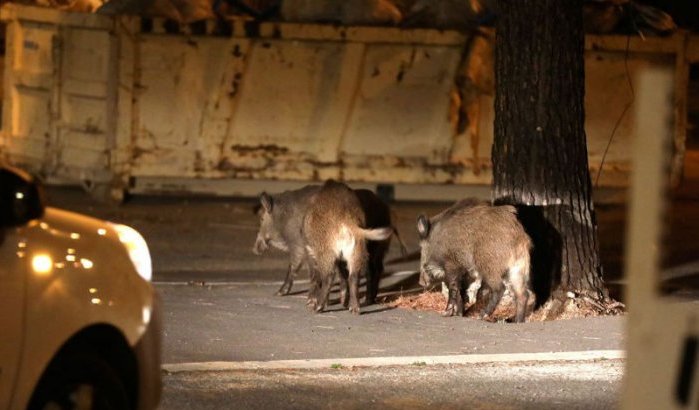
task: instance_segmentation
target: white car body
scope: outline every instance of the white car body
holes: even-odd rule
[[[133,408],[152,409],[157,407],[161,390],[159,300],[151,284],[138,273],[114,224],[74,213],[47,207],[42,217],[17,227],[0,227],[0,409],[26,409],[39,382],[48,366],[67,344],[77,343],[81,346],[94,345],[94,350],[103,353],[107,362],[114,365],[133,397]]]

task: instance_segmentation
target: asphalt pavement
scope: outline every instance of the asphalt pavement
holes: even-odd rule
[[[277,251],[261,257],[251,253],[258,224],[251,199],[198,197],[135,197],[123,205],[99,203],[79,189],[50,188],[48,201],[51,205],[126,224],[140,231],[150,246],[154,268],[154,285],[164,301],[163,366],[164,389],[161,409],[210,409],[231,408],[256,409],[316,409],[527,408],[616,408],[624,366],[624,316],[521,323],[493,323],[461,317],[442,318],[437,312],[395,308],[385,305],[362,306],[362,315],[354,316],[335,304],[326,313],[314,314],[305,309],[305,296],[309,282],[302,271],[290,296],[275,296],[286,271],[287,256]],[[610,283],[620,276],[623,225],[623,207],[598,207],[603,261],[608,261]],[[410,250],[418,249],[415,221],[419,213],[433,215],[449,205],[444,203],[392,203],[399,232]],[[379,296],[417,292],[417,260],[388,266]],[[399,256],[399,247],[393,244],[387,259]]]
[[[164,300],[163,359],[163,394],[160,409],[473,409],[602,409],[617,408],[624,370],[625,316],[590,318],[516,324],[487,322],[461,317],[442,318],[438,312],[395,309],[385,305],[363,306],[359,317],[333,305],[323,314],[312,314],[305,310],[305,292],[309,283],[302,272],[290,296],[274,296],[286,272],[287,256],[277,251],[261,257],[251,254],[257,227],[253,199],[199,197],[159,197],[137,196],[122,205],[100,203],[78,188],[48,188],[50,205],[133,226],[145,236],[153,257],[154,285]],[[662,290],[699,300],[697,277],[699,245],[695,235],[699,227],[699,167],[686,171],[687,181],[675,191],[667,213],[661,253],[666,272]],[[596,206],[604,279],[612,296],[623,302],[623,263],[626,210],[624,204]],[[432,216],[449,205],[445,203],[394,203],[395,222],[410,251],[418,249],[415,221],[420,212]],[[382,280],[380,296],[417,292],[417,261],[387,266],[387,276]],[[400,256],[394,243],[386,259]]]
[[[618,350],[623,348],[624,318],[607,317],[518,324],[489,322],[461,317],[444,318],[437,313],[387,307],[381,304],[364,307],[360,316],[352,315],[338,304],[330,306],[327,312],[319,314],[309,313],[305,308],[305,297],[303,293],[285,297],[275,296],[276,285],[252,283],[216,286],[158,286],[165,305],[165,363],[209,362],[214,361],[248,361],[408,356],[434,356],[472,354],[537,353],[576,351]]]
[[[255,200],[228,198],[136,197],[121,206],[97,202],[78,189],[49,189],[49,201],[54,205],[130,225],[142,232],[150,247],[154,266],[154,282],[164,301],[164,364],[229,361],[249,361],[447,355],[569,352],[621,350],[624,344],[625,317],[604,317],[518,324],[489,322],[459,317],[443,318],[436,312],[418,311],[381,305],[363,306],[361,316],[353,316],[336,304],[320,315],[309,313],[305,307],[305,294],[308,284],[305,274],[301,273],[291,295],[282,297],[274,295],[286,271],[287,256],[277,251],[261,257],[251,253],[257,227],[257,218],[252,210]],[[448,205],[437,203],[400,203],[393,205],[399,231],[409,249],[418,249],[414,220],[419,213],[435,214]],[[417,282],[417,260],[387,267],[387,277],[382,280],[380,295],[419,292]],[[399,256],[399,247],[393,243],[387,259]]]

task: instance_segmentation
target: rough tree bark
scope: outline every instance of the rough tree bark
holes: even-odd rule
[[[508,203],[518,206],[521,218],[535,244],[532,264],[532,283],[539,304],[549,299],[558,301],[559,309],[572,293],[578,297],[600,305],[609,300],[603,281],[598,248],[597,229],[592,199],[584,122],[584,37],[582,15],[582,0],[500,0],[496,28],[495,63],[495,133],[492,154],[494,179],[493,196],[496,203]]]

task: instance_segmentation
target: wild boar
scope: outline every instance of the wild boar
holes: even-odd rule
[[[366,241],[384,241],[389,238],[393,231],[391,227],[383,227],[366,229],[366,217],[356,193],[344,184],[329,179],[312,199],[303,222],[302,231],[306,253],[306,259],[309,265],[311,283],[307,304],[310,309],[320,313],[326,306],[331,286],[338,272],[340,279],[340,299],[342,304],[349,307],[350,313],[359,314],[358,289],[359,277],[367,271],[368,255]],[[349,302],[346,296],[349,289]]]
[[[305,262],[305,250],[301,231],[303,220],[312,197],[320,190],[321,185],[309,185],[300,189],[280,193],[272,196],[264,192],[260,196],[260,207],[258,211],[260,218],[260,224],[253,250],[255,254],[260,255],[272,247],[289,253],[289,264],[285,280],[276,295],[287,295],[291,290],[295,277]]]
[[[305,263],[305,253],[301,231],[301,226],[312,196],[320,190],[321,185],[310,185],[299,189],[290,191],[286,191],[276,195],[270,195],[264,192],[260,195],[260,202],[256,210],[260,218],[260,224],[253,251],[256,255],[261,255],[268,249],[272,247],[289,253],[289,265],[284,282],[278,291],[276,295],[285,295],[289,294],[296,276]],[[397,229],[391,223],[391,214],[389,206],[370,190],[358,189],[355,192],[365,215],[367,228],[375,228],[390,225],[401,247],[401,252],[405,254],[405,246],[400,237]],[[390,244],[390,238],[379,242],[367,241],[367,250],[369,259],[367,273],[367,303],[374,303],[378,288],[379,281],[384,271],[383,260]]]
[[[373,192],[365,189],[355,189],[354,191],[365,214],[365,227],[370,228],[391,227],[393,234],[399,242],[401,250],[401,254],[405,255],[407,253],[405,245],[399,235],[397,228],[393,225],[391,211],[388,205]],[[366,292],[365,299],[367,304],[374,304],[378,293],[380,279],[384,272],[384,258],[389,249],[391,238],[381,241],[367,241],[368,265],[366,279]]]
[[[499,302],[504,292],[506,284],[509,284],[514,295],[516,304],[515,322],[524,322],[529,294],[530,254],[532,243],[516,216],[516,209],[511,206],[493,206],[461,201],[429,220],[423,215],[419,216],[417,222],[421,251],[420,274],[420,283],[424,286],[435,281],[443,281],[447,283],[449,294],[447,306],[443,316],[463,315],[464,295],[468,282],[469,298],[475,298],[475,288],[480,280],[490,289],[490,299],[480,315],[481,319],[490,316]]]

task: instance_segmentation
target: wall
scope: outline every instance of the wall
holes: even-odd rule
[[[51,182],[109,186],[115,193],[136,187],[139,181],[150,181],[149,190],[168,190],[168,179],[178,179],[175,189],[188,191],[187,181],[242,180],[315,181],[330,178],[365,184],[489,185],[491,178],[490,154],[493,112],[492,33],[486,30],[468,35],[450,31],[280,23],[261,23],[233,19],[226,35],[218,35],[213,21],[201,26],[171,25],[163,21],[69,13],[6,4],[1,15],[8,24],[4,119],[0,149],[15,162],[42,173]],[[633,143],[635,115],[632,109],[637,70],[654,64],[671,68],[676,86],[674,178],[678,178],[684,147],[686,120],[687,45],[687,35],[680,33],[667,38],[630,38],[615,36],[588,36],[586,42],[586,128],[593,183],[604,158],[599,187],[626,187],[630,168],[628,147]]]

